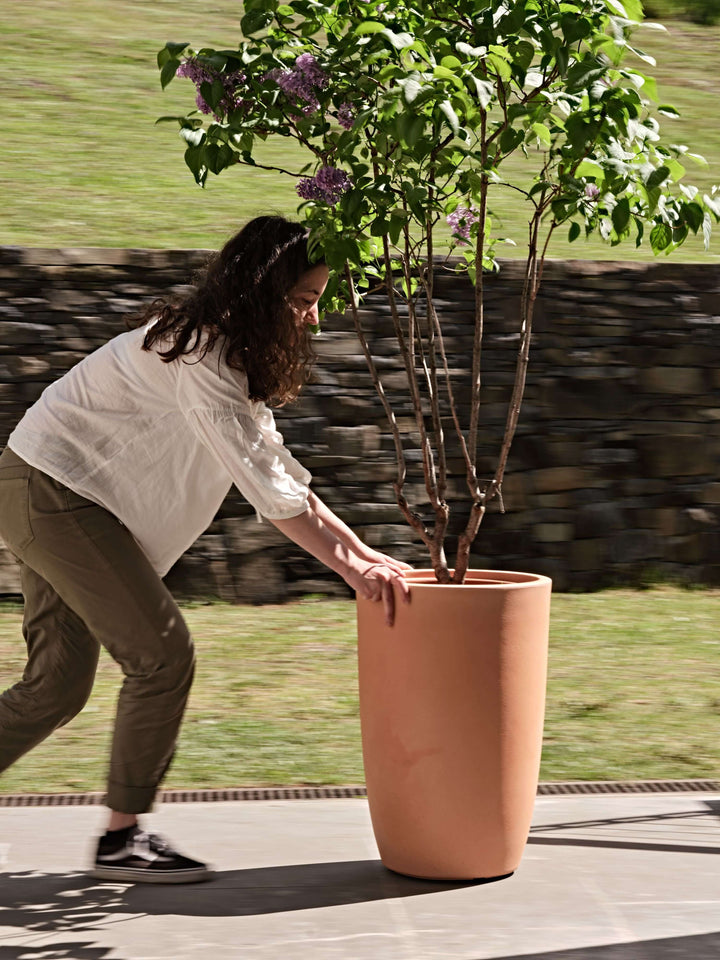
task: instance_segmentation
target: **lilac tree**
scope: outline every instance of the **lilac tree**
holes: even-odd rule
[[[656,253],[672,251],[691,234],[702,233],[708,243],[712,221],[720,219],[720,198],[683,183],[688,148],[664,141],[655,114],[674,115],[674,108],[657,103],[656,83],[639,68],[651,60],[633,42],[643,17],[640,0],[452,0],[381,2],[377,0],[247,0],[241,25],[245,38],[235,50],[193,49],[186,43],[168,43],[157,55],[163,86],[179,75],[195,83],[197,110],[171,120],[179,122],[187,164],[199,184],[229,167],[258,167],[257,142],[278,136],[301,145],[308,162],[301,170],[270,167],[296,179],[300,214],[310,230],[312,251],[326,260],[331,272],[324,307],[349,311],[390,425],[397,455],[396,498],[402,513],[427,546],[438,581],[463,582],[471,549],[489,502],[502,496],[503,476],[519,417],[531,340],[533,312],[550,239],[561,228],[571,241],[596,232],[610,244],[648,242]],[[516,372],[504,433],[497,441],[497,466],[490,480],[478,477],[485,274],[495,269],[498,238],[492,229],[492,200],[500,190],[514,190],[527,213],[525,280],[518,320],[519,344]],[[404,495],[406,463],[399,430],[357,311],[364,293],[380,285],[386,290],[420,438],[426,490],[435,521],[428,526]],[[446,260],[438,256],[438,237],[451,234],[454,251],[475,285],[475,337],[469,376],[471,400],[469,422],[461,423],[434,298],[435,276]],[[449,519],[446,417],[451,422],[462,453],[469,508],[453,565],[448,564],[444,547]],[[521,152],[527,159],[527,178],[508,173],[508,159]]]

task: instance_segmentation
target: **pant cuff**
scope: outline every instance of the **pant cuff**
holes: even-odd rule
[[[104,802],[107,807],[114,811],[127,814],[139,814],[151,811],[158,788],[157,786],[139,787],[133,787],[111,782],[110,780]]]

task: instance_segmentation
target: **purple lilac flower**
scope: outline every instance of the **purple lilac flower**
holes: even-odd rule
[[[352,129],[355,115],[351,103],[343,102],[338,109],[337,116],[339,124],[346,130]]]
[[[447,216],[446,221],[450,227],[453,235],[458,241],[459,245],[466,245],[470,238],[470,233],[472,225],[479,221],[478,211],[474,208],[459,207]]]
[[[342,195],[352,187],[353,183],[345,171],[329,166],[323,166],[314,177],[300,180],[296,188],[297,193],[302,199],[320,201],[332,206],[336,204]]]
[[[306,115],[315,112],[320,106],[317,96],[317,91],[325,89],[329,83],[329,77],[319,66],[315,58],[311,54],[307,53],[301,55],[297,58],[293,69],[285,71],[273,70],[266,76],[276,80],[278,84],[287,95],[296,97],[306,102],[301,111]]]
[[[204,82],[212,82],[213,78],[213,74],[198,62],[197,58],[193,57],[181,63],[176,72],[176,76],[189,79],[198,86]]]
[[[195,56],[181,63],[176,72],[176,76],[190,79],[196,85],[197,91],[196,104],[201,113],[212,114],[218,122],[222,117],[214,112],[202,95],[200,88],[203,83],[212,83],[219,79],[223,85],[224,95],[217,107],[223,114],[227,114],[246,105],[247,102],[237,95],[236,88],[245,82],[246,78],[245,74],[239,70],[229,74],[222,74],[201,64]]]
[[[592,183],[587,183],[585,187],[585,195],[589,200],[594,201],[599,197],[600,193],[600,189],[596,184]]]

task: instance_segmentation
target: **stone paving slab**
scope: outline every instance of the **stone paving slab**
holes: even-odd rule
[[[168,835],[180,848],[213,861],[219,873],[213,882],[183,887],[155,887],[95,882],[83,872],[104,813],[97,807],[0,808],[0,960],[367,960],[520,960],[719,960],[720,949],[720,794],[538,798],[529,846],[514,877],[489,884],[443,884],[400,877],[384,869],[378,859],[366,802],[361,799],[168,804],[146,820],[149,826]]]

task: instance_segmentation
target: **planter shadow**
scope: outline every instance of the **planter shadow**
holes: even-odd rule
[[[212,881],[182,886],[98,882],[82,873],[56,874],[18,873],[2,875],[0,901],[4,926],[21,928],[32,932],[91,931],[104,919],[120,914],[173,915],[203,917],[234,917],[269,914],[415,896],[490,883],[495,880],[459,882],[424,881],[397,875],[386,869],[378,860],[287,865],[241,870],[220,871]]]

